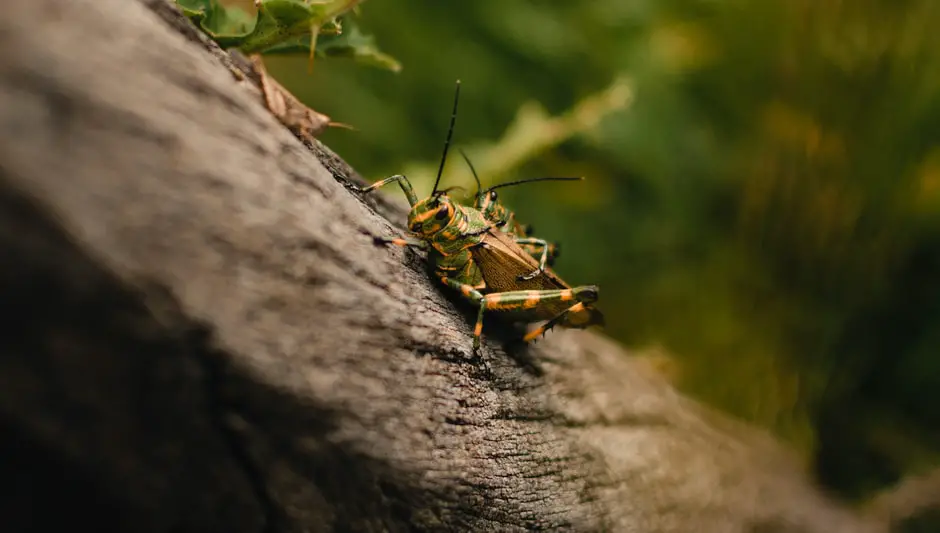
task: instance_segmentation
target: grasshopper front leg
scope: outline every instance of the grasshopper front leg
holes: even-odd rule
[[[423,241],[404,238],[389,238],[374,236],[373,241],[376,245],[391,244],[402,247],[408,247],[417,248],[421,250],[427,250],[427,243]]]
[[[475,353],[479,353],[482,332],[484,312],[488,310],[495,311],[516,311],[529,310],[545,303],[575,301],[571,308],[560,316],[563,317],[566,312],[578,310],[586,304],[596,301],[598,295],[597,288],[593,286],[582,286],[569,289],[553,290],[534,290],[512,291],[484,294],[480,293],[478,289],[468,284],[439,275],[442,283],[460,292],[462,296],[475,304],[479,305],[477,320],[473,332],[473,349]],[[529,334],[523,339],[528,342],[535,338]],[[555,322],[560,321],[561,317],[556,317]]]
[[[353,185],[356,190],[361,193],[367,193],[393,182],[397,182],[400,186],[407,198],[410,206],[414,206],[418,200],[413,188],[406,176],[402,175],[396,175],[380,180],[368,186],[363,188]]]

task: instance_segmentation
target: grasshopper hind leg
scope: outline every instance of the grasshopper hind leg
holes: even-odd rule
[[[591,312],[591,317],[589,322],[595,322],[599,324],[603,324],[603,316],[593,308],[588,308],[587,305],[596,302],[598,298],[598,292],[596,286],[581,286],[570,290],[579,292],[578,298],[578,302],[530,332],[523,337],[523,342],[531,342],[551,330],[557,325],[565,321],[566,318],[573,313],[579,313],[586,310]]]
[[[445,276],[440,276],[442,283],[460,292],[462,296],[479,306],[473,333],[473,352],[480,356],[480,350],[484,315],[486,311],[501,311],[508,312],[533,310],[541,304],[556,302],[575,302],[572,306],[533,332],[524,336],[524,341],[528,342],[562,321],[568,314],[584,310],[586,305],[598,300],[597,286],[583,286],[566,289],[552,290],[522,290],[482,294],[476,287]]]

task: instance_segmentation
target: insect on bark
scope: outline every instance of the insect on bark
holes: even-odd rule
[[[458,79],[455,93],[452,114],[434,187],[428,197],[419,200],[405,175],[394,175],[357,190],[362,193],[368,193],[388,184],[398,183],[411,205],[407,221],[410,238],[375,238],[375,243],[386,243],[426,250],[431,273],[439,282],[456,291],[464,298],[478,306],[477,320],[473,331],[473,351],[479,355],[484,315],[487,311],[499,313],[509,320],[531,322],[545,320],[543,324],[526,334],[522,340],[529,342],[556,326],[579,328],[603,324],[603,316],[592,304],[598,300],[598,287],[593,285],[571,287],[547,267],[531,278],[526,276],[540,269],[539,262],[516,242],[517,238],[495,226],[480,210],[457,203],[447,195],[447,191],[438,189],[455,124],[460,85]]]
[[[529,183],[549,181],[582,181],[583,177],[545,177],[533,178],[499,184],[484,189],[472,163],[466,154],[460,149],[461,155],[467,164],[477,184],[477,191],[474,197],[474,208],[480,210],[487,219],[501,230],[515,237],[515,242],[539,262],[539,269],[524,275],[522,279],[531,279],[543,272],[547,266],[553,266],[554,261],[560,253],[560,246],[556,243],[547,241],[533,236],[534,230],[531,225],[524,225],[516,220],[515,214],[498,201],[496,189],[511,186]]]

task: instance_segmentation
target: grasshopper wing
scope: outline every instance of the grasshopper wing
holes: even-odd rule
[[[549,268],[538,276],[529,280],[518,280],[519,276],[527,274],[537,269],[540,264],[514,241],[512,235],[491,227],[479,245],[470,250],[481,269],[488,289],[492,292],[503,292],[523,290],[553,290],[571,288]]]
[[[495,228],[491,228],[486,234],[480,244],[471,249],[474,259],[480,267],[488,292],[559,290],[572,288],[550,269],[546,268],[544,272],[530,280],[519,280],[520,276],[528,274],[538,268],[538,262],[515,242],[512,236]],[[567,327],[583,328],[595,324],[603,324],[603,317],[598,310],[588,305],[581,311],[567,313],[560,324]],[[567,311],[573,302],[555,301],[538,305],[531,317],[536,320],[549,320]]]

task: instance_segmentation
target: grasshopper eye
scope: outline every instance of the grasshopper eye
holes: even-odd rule
[[[495,190],[490,192],[489,197],[492,202],[495,202],[497,199],[497,193]]]
[[[446,204],[440,207],[435,215],[435,219],[439,220],[443,220],[449,217],[449,205]]]

